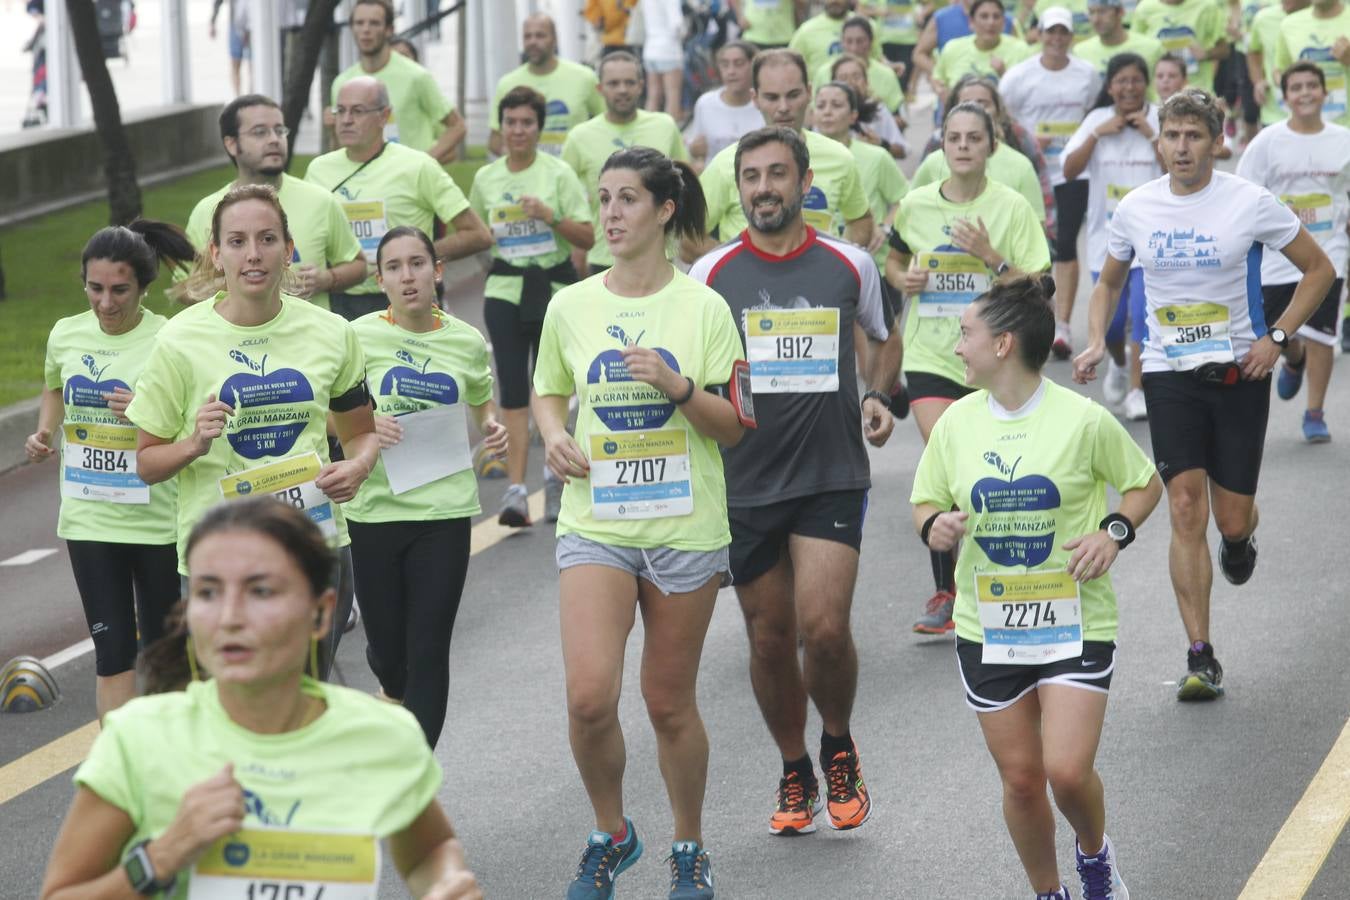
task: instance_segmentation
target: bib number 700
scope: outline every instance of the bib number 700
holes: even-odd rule
[[[646,458],[630,460],[616,459],[617,476],[616,484],[635,484],[650,483],[664,480],[667,460],[663,458]]]
[[[1028,602],[1002,603],[1001,608],[1005,615],[1005,627],[1012,628],[1034,628],[1040,625],[1056,625],[1056,616],[1049,602],[1032,601]]]
[[[244,895],[245,900],[322,900],[324,893],[324,885],[309,885],[298,883],[259,882],[250,882]],[[313,886],[313,893],[308,892]]]

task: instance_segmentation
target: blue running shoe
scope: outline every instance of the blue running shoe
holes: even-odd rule
[[[1102,849],[1096,854],[1091,856],[1084,855],[1075,841],[1075,852],[1078,872],[1082,883],[1084,900],[1128,900],[1129,892],[1121,879],[1112,844],[1109,839],[1104,836]]]
[[[713,900],[714,896],[712,867],[708,853],[692,841],[684,841],[673,844],[671,855],[668,859],[671,869],[671,885],[669,895],[670,900]]]
[[[1072,896],[1067,887],[1061,886],[1058,890],[1048,893],[1041,893],[1036,895],[1036,900],[1072,900]]]
[[[1310,410],[1305,411],[1302,424],[1303,437],[1307,443],[1326,443],[1332,440],[1325,422],[1323,410]]]
[[[1306,361],[1296,368],[1291,367],[1287,360],[1282,363],[1278,374],[1276,388],[1278,397],[1283,400],[1289,400],[1296,396],[1301,387],[1306,366]]]
[[[627,836],[623,842],[615,844],[610,834],[599,831],[592,832],[578,864],[575,878],[568,888],[566,895],[567,900],[610,900],[614,894],[614,882],[617,876],[639,859],[643,850],[643,844],[636,834],[635,825],[626,816]]]

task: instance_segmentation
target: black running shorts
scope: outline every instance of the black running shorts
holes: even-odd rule
[[[1343,279],[1336,278],[1329,291],[1303,327],[1315,333],[1315,337],[1305,332],[1304,336],[1328,346],[1335,346],[1339,315],[1340,299],[1344,283]],[[1262,286],[1265,321],[1272,326],[1285,311],[1293,298],[1297,283]]]
[[[1042,665],[985,664],[982,660],[984,644],[957,637],[958,663],[966,694],[967,704],[978,712],[993,712],[1008,708],[1032,690],[1044,684],[1059,684],[1107,694],[1111,683],[1114,666],[1116,646],[1115,642],[1084,641],[1082,656]]]
[[[1270,376],[1253,382],[1244,380],[1230,387],[1201,384],[1188,372],[1152,372],[1143,374],[1143,385],[1148,413],[1153,453],[1158,472],[1164,482],[1189,469],[1204,469],[1211,480],[1228,491],[1249,496],[1255,495],[1260,471],[1270,401]]]
[[[820,493],[755,507],[733,507],[728,510],[732,541],[730,547],[730,566],[735,585],[746,584],[771,570],[779,561],[787,546],[790,534],[839,542],[859,551],[867,503],[867,490],[848,490]]]
[[[1077,260],[1077,244],[1078,236],[1085,218],[1088,199],[1088,181],[1084,179],[1066,182],[1053,188],[1056,211],[1057,231],[1055,242],[1055,262],[1072,262]]]
[[[926,372],[906,372],[905,377],[906,386],[912,403],[938,399],[954,401],[974,392],[975,389],[942,376]]]

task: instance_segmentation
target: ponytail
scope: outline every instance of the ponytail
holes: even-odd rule
[[[1010,333],[1015,337],[1017,353],[1029,370],[1038,371],[1043,367],[1049,355],[1054,338],[1055,322],[1051,301],[1055,291],[1054,279],[1048,274],[1040,273],[997,283],[985,294],[976,299],[978,313],[993,334]]]
[[[161,263],[173,268],[185,269],[195,256],[195,250],[183,231],[173,224],[153,220],[138,219],[125,226],[110,226],[97,231],[86,244],[81,257],[81,279],[86,278],[88,261],[96,259],[129,264],[132,269],[140,291],[144,291],[158,276]]]

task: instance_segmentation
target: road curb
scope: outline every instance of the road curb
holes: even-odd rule
[[[0,409],[0,475],[26,463],[24,448],[26,438],[35,429],[41,400],[39,396]]]

